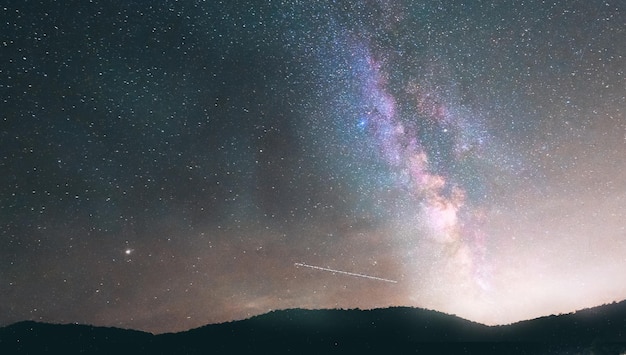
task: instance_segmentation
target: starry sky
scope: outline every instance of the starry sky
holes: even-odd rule
[[[363,308],[413,306],[437,310],[487,324],[502,324],[626,299],[626,4],[621,0],[539,1],[405,1],[401,0],[319,1],[91,1],[4,1],[0,13],[0,326],[27,319],[51,322],[74,322],[139,329],[161,334],[288,308]]]

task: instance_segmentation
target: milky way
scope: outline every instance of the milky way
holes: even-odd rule
[[[74,322],[166,332],[237,319],[285,308],[363,308],[413,306],[438,310],[487,324],[500,324],[622,300],[626,297],[626,184],[625,8],[621,1],[529,2],[396,1],[160,2],[154,4],[97,2],[71,4],[9,4],[1,9],[0,87],[3,102],[0,137],[0,324],[29,319],[53,322]]]

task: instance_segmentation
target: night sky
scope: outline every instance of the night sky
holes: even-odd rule
[[[237,319],[285,308],[362,308],[412,306],[437,310],[487,324],[502,324],[626,299],[626,3],[620,0],[540,1],[298,1],[93,1],[3,1],[0,15],[0,326],[23,320],[116,326],[162,333]]]

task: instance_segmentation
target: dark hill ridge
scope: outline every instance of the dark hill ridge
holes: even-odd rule
[[[272,312],[245,320],[206,326],[184,332],[156,335],[138,331],[80,325],[54,325],[27,321],[14,324],[0,329],[0,354],[82,353],[95,354],[127,353],[156,354],[198,354],[251,353],[260,354],[283,353],[303,354],[336,353],[401,353],[518,354],[570,353],[577,354],[615,354],[626,353],[626,301],[562,315],[545,317],[504,326],[490,327],[438,312],[414,308],[401,307],[363,311],[359,310],[307,310],[295,309]]]

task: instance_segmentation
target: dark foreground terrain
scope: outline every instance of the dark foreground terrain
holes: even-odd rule
[[[95,354],[238,354],[242,353],[257,354],[289,353],[293,354],[368,353],[472,354],[626,354],[626,301],[571,313],[570,314],[546,317],[505,326],[489,327],[437,312],[412,308],[394,308],[365,311],[355,310],[292,310],[278,311],[241,321],[206,326],[181,333],[156,335],[138,331],[80,325],[54,325],[27,321],[0,328],[0,354],[72,354],[76,353]]]

